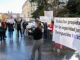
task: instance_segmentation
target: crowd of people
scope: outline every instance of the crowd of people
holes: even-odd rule
[[[38,54],[39,52],[38,56],[38,60],[41,60],[41,50],[42,40],[43,42],[42,38],[44,38],[44,40],[46,40],[52,37],[49,37],[49,34],[50,36],[53,30],[53,24],[51,25],[47,25],[47,22],[40,22],[39,20],[33,21],[35,22],[23,20],[21,17],[18,21],[18,19],[14,19],[14,23],[6,22],[6,20],[0,20],[0,41],[7,40],[4,38],[8,37],[6,35],[6,30],[8,30],[10,37],[13,36],[13,32],[16,28],[17,32],[17,37],[20,37],[19,35],[21,35],[21,38],[23,35],[24,37],[25,32],[28,31],[27,35],[28,33],[28,37],[29,35],[32,36],[34,41],[35,41],[33,47],[32,51],[31,60],[34,60],[36,50],[38,50]],[[51,33],[50,34],[50,32],[51,32]],[[19,33],[20,33],[20,34],[19,34]]]

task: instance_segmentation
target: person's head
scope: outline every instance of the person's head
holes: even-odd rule
[[[44,24],[47,24],[47,22],[44,22]]]
[[[35,22],[34,26],[37,27],[39,26],[39,23],[37,22]]]

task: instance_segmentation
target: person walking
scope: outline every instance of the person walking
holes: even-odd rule
[[[35,22],[35,29],[33,31],[29,30],[30,33],[31,31],[34,41],[34,43],[32,51],[31,60],[34,60],[35,56],[35,53],[37,49],[38,51],[38,60],[41,60],[41,51],[42,39],[41,40],[42,36],[42,32],[40,28],[39,29],[39,25],[38,22]]]

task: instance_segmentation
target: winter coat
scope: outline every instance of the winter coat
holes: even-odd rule
[[[3,32],[4,30],[4,25],[5,24],[1,23],[0,30],[0,32]]]
[[[32,36],[33,34],[33,39],[36,40],[40,40],[42,37],[42,32],[40,28],[38,26],[37,29],[36,27],[34,31],[33,29]]]

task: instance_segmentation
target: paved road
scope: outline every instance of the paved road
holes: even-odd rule
[[[33,44],[33,40],[29,39],[28,38],[23,36],[22,38],[20,37],[18,38],[16,34],[18,32],[14,31],[13,36],[14,37],[10,37],[9,34],[9,32],[6,33],[7,37],[5,41],[1,42],[0,43],[0,60],[30,60],[31,53]],[[61,55],[56,55],[55,52],[50,51],[46,51],[46,49],[50,49],[48,48],[49,44],[45,43],[43,46],[43,50],[45,51],[42,51],[42,60],[65,60],[65,58],[68,60],[70,59],[73,54],[71,51],[67,51],[69,52],[67,53],[64,55],[65,54]],[[36,56],[35,60],[37,60],[37,53]],[[47,45],[48,45],[48,46],[47,47]],[[46,46],[46,47],[45,48],[45,46]]]

